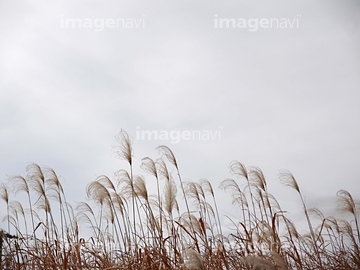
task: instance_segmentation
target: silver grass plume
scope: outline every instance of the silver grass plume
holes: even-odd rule
[[[322,261],[320,257],[320,253],[318,249],[319,248],[317,244],[317,237],[316,239],[315,234],[309,215],[308,210],[307,208],[298,184],[295,178],[291,173],[287,171],[284,171],[280,173],[280,180],[283,184],[292,188],[296,190],[298,193],[302,203],[304,212],[308,225],[309,228],[313,246],[315,250],[315,254],[317,257],[320,267],[322,267]]]
[[[170,149],[170,148],[164,145],[161,145],[156,148],[159,152],[163,153],[163,154],[170,163],[174,165],[177,170],[178,170],[178,165],[175,157],[173,153]]]
[[[134,185],[130,175],[126,170],[121,169],[116,172],[117,181],[117,185],[120,186],[122,185],[121,189],[121,193],[127,198],[133,198],[136,196],[134,188]]]
[[[115,192],[116,192],[116,189],[113,183],[107,176],[103,175],[102,175],[96,178],[98,179],[94,180],[102,184],[106,189],[111,190]]]
[[[254,167],[253,166],[250,170],[251,180],[253,183],[264,191],[266,191],[266,182],[265,177],[263,173],[260,168]]]
[[[134,190],[138,197],[142,197],[145,201],[148,201],[149,199],[144,177],[140,175],[136,175],[134,178]]]
[[[158,175],[155,162],[150,158],[148,157],[146,157],[142,159],[141,169],[145,171],[146,172],[150,173],[152,175],[157,178],[158,176]]]
[[[352,196],[348,191],[344,190],[341,190],[337,192],[337,195],[340,199],[340,209],[345,212],[349,212],[349,213],[353,214],[358,237],[359,245],[360,243],[360,231],[359,224],[358,220],[357,209],[356,205],[359,204],[354,201]]]
[[[291,173],[287,171],[284,171],[280,173],[280,179],[281,183],[296,190],[299,194],[301,194],[299,186],[295,178]]]
[[[0,189],[0,197],[7,205],[9,202],[9,194],[7,186],[5,184],[1,184]]]
[[[246,167],[243,164],[236,160],[235,160],[230,163],[230,173],[235,174],[233,175],[241,176],[247,179],[249,179]]]
[[[39,165],[35,163],[31,163],[33,164],[28,165],[26,169],[26,170],[28,174],[29,179],[33,180],[37,180],[42,182],[44,185],[45,179],[44,175]]]
[[[105,199],[110,198],[110,195],[108,191],[104,185],[97,181],[93,181],[87,186],[86,191],[88,198],[90,198],[101,205],[103,205]]]
[[[170,173],[169,172],[165,162],[163,161],[165,160],[159,159],[156,161],[156,165],[159,175],[169,181],[170,177]]]
[[[3,184],[1,184],[0,187],[0,198],[6,203],[7,213],[8,229],[7,227],[9,234],[10,232],[10,217],[9,200],[9,194],[7,186],[6,186]],[[4,217],[3,222],[5,219]]]
[[[248,209],[248,203],[245,195],[238,185],[235,180],[231,179],[226,179],[221,182],[219,186],[220,189],[225,190],[230,189],[232,192],[232,196],[233,200],[232,202],[233,204],[238,203],[247,207]]]
[[[23,191],[29,194],[30,190],[27,182],[25,178],[21,176],[17,175],[16,176],[12,176],[9,178],[9,182],[13,183],[12,184],[13,189],[12,189],[16,196],[20,191]]]
[[[199,253],[192,249],[189,248],[184,250],[182,255],[184,259],[184,262],[186,269],[200,270],[204,270],[205,269],[202,261],[201,256]]]
[[[164,207],[168,214],[172,214],[173,207],[174,208],[177,204],[176,199],[176,195],[177,191],[176,186],[172,178],[170,177],[169,181],[167,181],[165,182],[164,193]]]
[[[123,130],[122,129],[116,138],[119,144],[119,146],[114,147],[115,151],[119,157],[125,160],[131,165],[132,165],[132,147],[130,138],[126,131]]]
[[[342,212],[348,212],[354,215],[356,214],[356,206],[355,201],[354,201],[352,196],[348,191],[344,190],[339,190],[337,193],[338,198],[339,196],[339,207]]]

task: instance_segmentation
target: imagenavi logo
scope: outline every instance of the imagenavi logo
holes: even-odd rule
[[[260,28],[269,29],[289,29],[299,28],[300,26],[299,18],[302,16],[298,15],[294,18],[241,18],[243,17],[238,18],[234,18],[220,17],[216,14],[214,16],[214,29],[246,29],[251,32],[257,32]]]
[[[89,29],[98,32],[104,31],[106,29],[136,29],[145,28],[145,14],[141,17],[137,18],[80,18],[66,17],[63,15],[61,15],[60,22],[60,27],[63,29]]]
[[[221,140],[221,133],[222,127],[220,127],[216,130],[145,130],[138,127],[136,129],[136,140],[153,140],[168,141],[174,144],[176,144],[182,141],[210,141]]]

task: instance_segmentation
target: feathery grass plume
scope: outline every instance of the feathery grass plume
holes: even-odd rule
[[[170,178],[170,174],[168,170],[167,166],[163,159],[159,159],[156,161],[156,165],[159,176],[160,176],[166,179],[167,180],[171,179]]]
[[[99,229],[101,229],[102,223],[102,216],[108,219],[114,227],[115,232],[118,243],[120,243],[120,235],[121,237],[121,242],[125,244],[128,243],[126,236],[123,231],[118,217],[117,208],[114,203],[115,201],[113,200],[114,196],[110,195],[116,191],[114,186],[112,182],[106,176],[101,176],[98,181],[94,181],[90,183],[87,187],[87,196],[92,199],[100,205],[101,209],[100,216]],[[109,191],[105,185],[108,185],[112,192]],[[105,215],[103,215],[103,210],[105,210]],[[117,223],[118,230],[115,229]],[[100,230],[99,232],[98,238],[100,235]]]
[[[129,136],[126,131],[123,130],[122,129],[116,138],[116,139],[119,144],[119,145],[114,147],[115,153],[121,158],[127,161],[130,165],[131,167],[132,163],[132,145]]]
[[[110,195],[108,191],[105,186],[101,183],[97,181],[93,181],[89,183],[86,189],[86,191],[87,197],[93,200],[97,203],[101,205],[103,204],[105,199],[110,197]]]
[[[47,239],[50,243],[50,233],[54,236],[55,231],[50,229],[53,224],[54,226],[54,222],[51,211],[51,205],[46,192],[47,187],[43,171],[39,165],[35,163],[30,163],[26,168],[28,178],[31,184],[32,190],[37,194],[38,198],[35,203],[38,209],[44,210],[45,214],[45,229],[46,227],[45,236],[49,239]]]
[[[127,160],[130,166],[129,181],[130,179],[131,195],[132,214],[133,226],[133,234],[135,238],[136,226],[136,213],[140,220],[140,211],[138,203],[138,199],[137,195],[134,190],[133,168],[132,151],[132,144],[130,139],[127,133],[123,130],[121,130],[117,138],[117,140],[119,144],[119,146],[115,147],[117,153],[119,157],[124,159]],[[144,230],[142,224],[142,223],[139,224],[144,236]]]
[[[233,160],[230,164],[230,173],[234,175],[241,176],[247,179],[249,179],[247,170],[245,166],[243,164],[236,160]]]
[[[270,202],[268,197],[268,193],[266,180],[264,175],[261,169],[257,167],[252,167],[250,170],[250,176],[251,182],[253,182],[260,190],[260,201],[262,202],[262,206],[267,220],[269,223],[269,216],[272,217],[273,213]]]
[[[108,216],[112,218],[111,219],[112,223],[115,229],[115,226],[114,221],[116,220],[120,233],[124,243],[125,243],[125,238],[128,234],[127,232],[123,233],[120,223],[118,215],[118,210],[123,217],[124,218],[124,205],[123,200],[119,194],[118,194],[115,186],[113,182],[107,176],[103,175],[102,175],[98,177],[95,181],[101,184],[106,189],[107,193],[107,200],[109,207],[108,212]],[[116,232],[118,242],[119,240],[119,236],[117,231]],[[124,219],[123,220],[124,223]]]
[[[249,208],[248,202],[246,196],[242,190],[240,188],[236,181],[232,179],[225,179],[220,183],[219,188],[225,191],[229,189],[231,193],[232,199],[233,197],[232,204],[239,204],[241,208],[244,223],[249,222],[251,222],[251,214]],[[248,215],[248,217],[247,218],[245,212],[246,211]]]
[[[118,186],[121,186],[121,193],[132,202],[128,204],[132,206],[132,222],[133,226],[132,230],[133,230],[131,234],[135,237],[138,235],[136,227],[137,224],[136,219],[141,221],[141,217],[139,203],[141,204],[140,195],[136,192],[142,192],[145,197],[148,195],[143,193],[145,191],[147,194],[146,185],[144,191],[144,185],[141,189],[140,181],[138,187],[135,187],[135,180],[139,177],[134,175],[134,177],[125,170],[119,170],[115,173],[118,179]],[[144,230],[143,225],[140,221],[139,225],[143,235],[144,235]]]
[[[157,194],[157,199],[155,203],[157,205],[159,214],[159,222],[156,221],[155,217],[153,218],[155,219],[150,222],[158,229],[159,235],[159,244],[160,250],[164,251],[164,247],[162,239],[163,239],[163,219],[162,202],[160,193],[159,176],[159,175],[156,163],[151,158],[147,157],[146,157],[142,159],[141,169],[146,172],[150,173],[150,175],[154,176],[156,180]],[[150,206],[149,209],[151,209]]]
[[[250,181],[256,185],[257,186],[264,191],[268,190],[267,189],[267,186],[265,177],[263,173],[260,168],[256,167],[252,167],[250,170]]]
[[[246,168],[243,164],[236,160],[235,160],[230,163],[230,173],[239,177],[242,177],[246,179],[247,186],[249,194],[250,194],[250,198],[252,209],[252,211],[251,215],[253,215],[255,219],[258,219],[257,214],[256,207],[255,209],[254,195],[251,187],[253,186],[250,180],[248,172]],[[248,208],[248,213],[250,216],[250,208]],[[250,221],[249,223],[250,229],[252,225],[252,224]],[[249,220],[251,220],[250,217]]]
[[[158,178],[158,175],[155,162],[150,158],[148,157],[146,157],[142,159],[141,168],[143,170],[146,172],[147,172],[152,175],[156,178]]]
[[[133,172],[132,151],[132,144],[128,134],[123,130],[121,130],[117,138],[119,145],[115,147],[115,150],[119,157],[124,159],[127,160],[130,166],[130,173],[129,175],[126,171],[126,174],[124,174],[124,170],[119,170],[122,171],[122,176],[125,180],[129,182],[131,190],[131,199],[134,228],[134,232],[136,231],[136,227],[135,229],[136,223],[136,215],[135,213],[137,208],[137,202],[135,199],[136,194],[135,193],[134,189],[133,176]],[[122,180],[121,177],[120,180]]]
[[[69,229],[68,224],[66,217],[65,208],[70,221],[71,223],[71,217],[69,211],[68,205],[66,203],[65,193],[56,173],[55,172],[52,168],[46,168],[45,170],[44,168],[44,173],[46,184],[48,194],[48,198],[52,198],[59,202],[60,222],[61,231],[62,237],[63,242],[65,242],[65,228]],[[63,249],[64,255],[65,257],[65,249]],[[72,232],[72,235],[74,235],[74,232]],[[50,194],[48,193],[51,192]]]
[[[149,197],[144,177],[140,175],[136,175],[134,178],[134,188],[136,195],[139,199],[139,201],[141,197],[145,202],[143,205],[145,206],[144,212],[146,216],[147,226],[148,227],[150,227],[150,230],[148,230],[148,233],[151,233],[153,239],[157,239],[158,237],[156,233],[155,227],[151,226],[156,224],[154,214],[150,204]]]
[[[184,186],[180,173],[176,159],[173,153],[170,149],[170,148],[164,145],[161,145],[156,148],[159,152],[163,154],[170,163],[174,165],[177,171],[178,176],[180,184],[181,189],[183,194],[184,200],[186,207],[188,213],[190,214],[190,209],[188,203]],[[160,163],[160,169],[161,173],[165,174],[169,174],[166,166],[165,165],[164,167],[165,163]]]
[[[58,195],[54,198],[60,201],[62,200],[60,195],[65,193],[62,186],[55,171],[51,168],[47,168],[43,170],[46,177],[46,182],[48,185],[49,189],[50,189],[54,190],[57,194]]]
[[[149,199],[144,177],[140,175],[135,175],[134,178],[134,190],[137,196],[143,198],[147,203],[149,200]]]
[[[186,269],[201,270],[205,270],[203,262],[199,253],[192,249],[189,248],[184,250],[182,255],[184,259],[184,262]]]
[[[104,175],[99,175],[101,176],[97,177],[95,181],[96,181],[102,184],[106,189],[111,191],[116,192],[116,190],[115,186],[111,180],[106,176]]]
[[[180,185],[183,195],[186,208],[188,214],[190,214],[190,210],[188,202],[186,195],[186,193],[183,182],[181,176],[177,161],[176,160],[175,156],[169,147],[168,147],[164,145],[161,145],[156,148],[156,149],[165,156],[168,161],[175,166],[180,184]],[[195,228],[191,227],[192,233],[195,233],[194,229]],[[199,248],[197,245],[197,249],[199,250]],[[196,243],[195,243],[196,245],[198,244]]]
[[[10,216],[9,205],[9,194],[7,186],[5,184],[1,184],[0,187],[0,197],[6,204],[7,214],[8,218]],[[8,233],[10,233],[10,223],[9,219],[7,223],[8,225]]]
[[[294,189],[298,192],[299,196],[300,197],[304,212],[308,225],[310,232],[311,238],[313,242],[313,246],[315,253],[316,257],[320,267],[322,267],[322,261],[320,255],[320,254],[316,240],[317,237],[315,235],[308,212],[307,208],[298,184],[295,178],[290,172],[286,171],[282,171],[280,174],[280,181],[285,185],[290,187]]]
[[[267,211],[266,212],[267,207],[265,204],[269,205],[266,203],[265,202],[264,196],[265,192],[257,186],[254,185],[253,189],[254,189],[253,193],[256,204],[257,202],[258,209],[254,211],[255,214],[255,211],[260,213],[260,220],[266,220],[269,224],[269,219]]]
[[[117,187],[121,187],[121,194],[126,198],[131,198],[135,196],[135,193],[132,180],[130,175],[128,172],[128,171],[121,169],[116,172],[117,183]]]
[[[168,161],[175,166],[176,169],[178,169],[178,165],[175,157],[173,153],[170,148],[164,145],[161,145],[156,148],[156,149],[165,156]]]
[[[163,159],[159,158],[156,162],[156,166],[158,173],[160,177],[165,179],[165,182],[163,192],[163,198],[159,200],[159,205],[164,206],[165,211],[167,212],[170,219],[170,221],[166,222],[167,230],[172,234],[171,230],[174,228],[173,219],[173,213],[172,212],[174,208],[179,212],[179,207],[176,199],[177,193],[177,189],[175,183],[171,174],[170,174],[166,164]],[[163,210],[161,209],[160,213],[160,217],[162,217]],[[171,228],[169,228],[169,223],[171,224]],[[164,218],[165,220],[163,221],[166,221],[166,217]],[[173,240],[176,241],[176,239]]]
[[[32,182],[32,189],[36,194],[38,197],[37,202],[36,200],[35,205],[38,205],[41,198],[47,198],[46,190],[45,189],[44,184],[39,180],[37,179]],[[42,208],[44,208],[43,206]]]
[[[45,182],[45,178],[43,173],[42,170],[39,165],[35,163],[32,163],[27,166],[26,170],[28,174],[28,177],[32,180],[38,180],[44,183]]]
[[[93,235],[98,235],[100,226],[98,225],[98,221],[92,208],[88,203],[84,202],[79,202],[75,209],[77,210],[76,218],[79,223],[82,223],[89,224],[89,229],[90,227],[93,232]]]
[[[183,213],[180,217],[179,219],[179,223],[184,226],[181,228],[187,228],[191,229],[191,227],[193,227],[195,231],[195,232],[192,236],[193,239],[196,239],[196,233],[200,236],[203,241],[204,241],[205,232],[198,219],[192,214]],[[186,231],[189,232],[189,230]]]
[[[229,189],[232,193],[233,203],[238,203],[240,202],[242,206],[246,206],[246,208],[248,207],[248,203],[245,195],[235,180],[231,179],[226,179],[222,181],[219,186],[220,189],[225,190]]]
[[[30,212],[32,227],[32,234],[34,234],[35,244],[36,247],[36,242],[37,240],[35,232],[35,225],[33,211],[31,198],[29,184],[28,186],[28,181],[23,177],[19,175],[14,175],[16,176],[11,176],[9,179],[9,183],[13,184],[12,185],[12,189],[16,196],[20,191],[24,191],[27,194],[29,207],[30,208]]]
[[[356,207],[356,203],[353,198],[351,194],[348,191],[344,190],[340,190],[337,193],[338,198],[339,196],[339,206],[341,211],[351,213],[354,217],[355,223],[358,239],[359,242],[358,243],[360,246],[360,231],[358,221],[358,215]]]
[[[95,238],[100,239],[100,231],[102,226],[103,214],[103,209],[106,199],[110,196],[108,191],[107,190],[102,184],[97,181],[93,181],[87,185],[86,191],[87,197],[91,199],[100,205],[100,209],[99,226],[99,234]]]
[[[28,184],[25,178],[19,175],[14,175],[16,176],[10,176],[9,179],[9,183],[13,184],[12,185],[12,189],[16,196],[20,191],[23,191],[27,193],[31,192],[30,191]]]
[[[356,206],[355,202],[352,197],[352,196],[348,191],[344,190],[339,190],[337,193],[338,198],[339,196],[339,209],[343,212],[348,212],[354,215],[356,215]]]
[[[296,190],[299,194],[301,194],[299,186],[295,178],[290,172],[286,171],[282,171],[280,174],[280,179],[281,183]]]
[[[331,246],[333,254],[334,253],[336,252],[336,247],[339,246],[339,238],[336,236],[339,235],[340,229],[337,220],[333,217],[327,217],[324,221],[324,226],[327,232],[327,234],[329,238],[329,242]]]
[[[317,218],[321,221],[323,221],[325,218],[324,214],[317,208],[315,207],[311,208],[309,208],[308,211],[309,214],[312,215]]]
[[[9,204],[9,209],[11,213],[15,216],[17,223],[17,224],[19,224],[19,214],[23,217],[24,223],[25,232],[26,236],[28,235],[28,231],[26,219],[25,211],[22,205],[19,201],[10,201]],[[18,225],[18,231],[20,228],[20,226]],[[20,230],[19,232],[21,233]]]
[[[215,194],[211,184],[209,180],[205,179],[201,179],[200,182],[200,184],[204,193],[208,193],[212,196],[213,200],[213,201],[215,208],[216,213],[217,221],[218,234],[223,235],[220,218],[218,208],[215,197]]]
[[[116,172],[117,184],[117,186],[121,188],[120,189],[121,197],[124,197],[124,202],[126,202],[125,198],[126,199],[129,199],[129,203],[126,203],[127,212],[128,214],[132,213],[132,226],[128,227],[129,231],[128,237],[132,236],[135,237],[136,235],[136,211],[140,216],[139,212],[139,208],[137,206],[137,200],[134,199],[137,198],[137,197],[134,186],[132,175],[128,173],[128,171],[121,169]],[[132,212],[128,211],[132,205]],[[128,223],[131,224],[130,220],[128,220]],[[130,245],[130,241],[128,241],[129,246]]]
[[[169,181],[167,181],[165,182],[164,191],[164,199],[163,199],[165,211],[166,210],[170,216],[171,218],[172,216],[172,212],[174,207],[177,205],[176,200],[177,189],[175,184],[172,178],[170,177]]]
[[[122,216],[126,215],[125,210],[126,212],[126,205],[125,207],[126,202],[123,197],[122,197],[120,193],[116,192],[112,192],[111,195],[111,199],[113,202],[115,207],[115,211],[119,211]]]
[[[201,185],[198,183],[193,182],[189,182],[186,184],[187,196],[194,198],[195,207],[199,210],[199,221],[201,224],[205,235],[206,237],[206,233],[205,224],[212,234],[213,234],[212,227],[210,226],[212,217],[215,217],[215,214],[211,205],[207,202],[204,190],[203,190]],[[205,245],[209,248],[207,245],[209,243],[205,242]]]
[[[202,206],[201,205],[201,200],[200,198],[197,184],[193,182],[184,182],[184,185],[187,197],[193,199],[194,199],[194,204],[196,208],[201,210],[203,210],[199,208]],[[199,211],[201,212],[203,211]]]

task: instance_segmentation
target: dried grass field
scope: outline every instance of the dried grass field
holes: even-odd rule
[[[287,217],[286,210],[270,192],[265,178],[261,170],[255,167],[246,167],[238,161],[230,162],[230,168],[233,178],[222,181],[218,187],[213,187],[209,181],[187,182],[183,181],[176,158],[167,146],[159,146],[160,158],[156,160],[145,157],[140,166],[145,176],[133,174],[132,145],[127,133],[123,131],[119,135],[118,155],[128,163],[128,168],[117,171],[113,180],[103,175],[88,184],[86,191],[88,201],[72,205],[67,202],[66,193],[54,170],[34,164],[27,166],[27,176],[11,176],[0,187],[1,208],[5,209],[6,216],[2,217],[4,226],[0,231],[1,250],[0,259],[1,269],[186,269],[354,269],[360,269],[359,205],[348,191],[341,190],[337,193],[339,210],[350,213],[347,220],[324,215],[319,209],[307,208],[299,184],[290,172],[282,172],[279,181],[290,187],[302,205],[304,219],[307,225],[307,233],[300,235],[296,225]],[[225,190],[232,198],[233,206],[238,208],[241,215],[232,220],[233,232],[225,235],[222,225],[224,218],[218,211],[216,192],[218,188]],[[156,187],[157,192],[153,195],[148,193],[145,178]],[[84,239],[82,231],[85,227],[90,236]],[[27,198],[18,202],[17,197]]]

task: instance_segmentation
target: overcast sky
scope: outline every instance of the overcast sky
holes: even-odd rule
[[[258,1],[254,0],[240,1],[164,1],[84,1],[67,1],[0,1],[0,180],[4,183],[9,175],[20,174],[25,175],[25,167],[32,162],[53,168],[61,178],[69,201],[85,201],[85,186],[99,175],[105,174],[112,178],[115,171],[121,168],[128,169],[126,163],[116,158],[111,148],[117,144],[115,137],[121,129],[126,130],[134,142],[135,173],[142,173],[139,167],[142,157],[160,157],[155,149],[160,144],[168,145],[176,155],[183,178],[189,180],[209,179],[216,188],[218,201],[223,212],[230,212],[227,194],[217,188],[220,182],[229,177],[229,163],[236,159],[248,166],[259,166],[267,177],[270,192],[274,194],[286,210],[296,213],[299,202],[294,191],[281,186],[278,179],[279,170],[290,170],[298,181],[309,207],[315,206],[329,212],[335,205],[336,192],[340,189],[348,189],[356,199],[360,198],[360,1],[352,1]],[[138,136],[141,131],[153,131],[164,134],[193,134],[197,132],[217,134],[213,139],[169,140],[142,139]],[[237,21],[236,27],[216,27],[216,23],[229,19]],[[4,215],[4,203],[1,201],[1,219]]]

